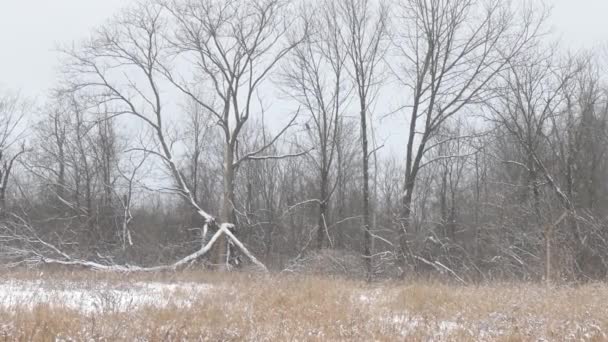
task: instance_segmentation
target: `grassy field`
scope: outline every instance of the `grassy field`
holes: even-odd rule
[[[324,277],[247,274],[243,273],[225,274],[193,272],[154,274],[119,274],[57,271],[49,272],[32,271],[7,273],[0,277],[0,340],[16,341],[322,341],[608,341],[608,286],[601,284],[547,287],[536,284],[487,284],[475,286],[448,285],[430,282],[385,282],[372,284]]]

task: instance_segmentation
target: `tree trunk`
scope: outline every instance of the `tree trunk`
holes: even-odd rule
[[[264,260],[267,265],[270,265],[272,261],[272,251],[273,239],[272,239],[274,231],[275,225],[273,218],[271,217],[267,226],[265,230],[264,242],[265,244],[265,256]]]
[[[451,194],[451,203],[450,214],[448,220],[448,227],[449,237],[454,243],[456,239],[456,222],[457,216],[456,197],[455,199],[456,191],[452,189]]]
[[[475,263],[478,265],[481,259],[480,254],[480,212],[482,204],[481,201],[481,180],[479,158],[479,154],[475,154],[475,197],[474,220],[474,249]]]
[[[367,128],[366,107],[363,101],[361,103],[361,129],[363,160],[363,211],[364,225],[363,229],[364,233],[364,255],[367,272],[367,280],[371,282],[373,275],[373,269],[371,251],[371,244],[372,242],[370,228],[371,228],[370,215],[369,183],[369,157],[367,135]]]
[[[530,173],[530,182],[532,187],[533,199],[533,205],[536,223],[539,228],[542,224],[541,202],[540,201],[540,191],[539,182],[535,168],[532,166]]]
[[[6,211],[6,186],[7,180],[9,175],[8,174],[7,168],[5,165],[4,170],[0,170],[0,217],[4,218]],[[0,152],[0,158],[2,158],[2,154]]]
[[[65,190],[66,186],[65,175],[65,155],[63,145],[61,142],[58,147],[58,156],[59,170],[58,174],[56,190],[59,197],[63,200],[65,199]]]
[[[414,182],[406,182],[405,194],[402,201],[402,211],[399,220],[400,225],[399,230],[399,242],[401,250],[400,253],[399,258],[402,268],[407,267],[406,258],[412,257],[412,253],[409,246],[409,239],[408,235],[410,227],[411,212],[412,198],[412,194],[414,186]],[[414,269],[416,265],[415,260],[412,260]],[[401,276],[405,276],[404,272]]]
[[[234,158],[234,149],[232,145],[228,143],[225,148],[224,155],[223,186],[223,197],[220,212],[220,219],[221,223],[233,223],[234,217],[234,183],[235,179]],[[214,247],[214,264],[221,270],[226,269],[227,255],[227,240],[226,236],[222,234],[217,241]]]
[[[548,286],[551,282],[551,242],[552,236],[551,238],[552,227],[548,224],[545,229],[544,235],[545,239],[545,280]]]
[[[442,174],[440,192],[439,197],[440,195],[440,208],[441,220],[439,224],[441,228],[441,232],[444,238],[448,237],[448,221],[447,196],[447,183],[448,169],[445,165]]]
[[[345,166],[343,162],[343,146],[341,142],[342,137],[339,137],[336,141],[336,145],[337,169],[336,173],[337,191],[337,220],[344,220],[345,202],[346,193],[345,188],[345,176],[344,174],[345,170]],[[343,229],[344,225],[342,223],[338,223],[334,228],[336,231],[335,246],[338,250],[344,248],[344,233]],[[339,123],[337,123],[338,127],[342,128],[342,121],[341,117]],[[339,129],[338,132],[342,132]]]
[[[324,169],[321,172],[321,181],[320,188],[318,224],[317,237],[317,247],[320,251],[323,247],[323,243],[327,232],[326,222],[327,216],[327,198],[328,186],[327,173]]]

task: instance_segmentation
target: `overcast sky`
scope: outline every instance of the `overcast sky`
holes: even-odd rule
[[[53,86],[58,62],[58,54],[53,50],[57,44],[67,44],[87,36],[90,29],[100,24],[113,13],[128,4],[131,0],[0,0],[0,88],[19,90],[24,96],[43,98],[49,88]],[[554,6],[552,21],[555,34],[563,38],[564,42],[574,48],[591,47],[601,42],[608,42],[608,25],[604,19],[608,10],[608,0],[553,0]]]

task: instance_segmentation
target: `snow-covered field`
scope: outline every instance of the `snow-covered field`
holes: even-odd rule
[[[0,277],[0,340],[53,341],[241,341],[490,341],[608,341],[608,287],[602,284],[571,287],[546,288],[540,285],[514,285],[454,286],[424,283],[397,284],[393,283],[368,285],[364,283],[318,277],[280,277],[242,274],[228,275],[211,274],[150,276],[84,274],[25,275]]]
[[[63,281],[59,280],[54,282],[9,280],[0,283],[0,306],[5,309],[31,309],[40,305],[47,305],[55,308],[70,309],[85,314],[115,312],[127,312],[145,308],[165,308],[171,306],[183,308],[189,308],[192,304],[193,300],[209,293],[212,285],[190,282],[164,283],[160,282],[108,283],[97,284],[89,282]]]

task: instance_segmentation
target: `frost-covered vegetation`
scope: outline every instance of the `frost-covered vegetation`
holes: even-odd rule
[[[488,284],[476,286],[446,285],[431,281],[398,283],[388,282],[371,284],[334,278],[311,276],[274,276],[240,273],[226,274],[199,272],[124,275],[104,273],[54,271],[42,274],[38,272],[21,272],[4,275],[0,281],[0,335],[10,340],[47,341],[200,341],[396,341],[601,341],[608,338],[608,309],[604,304],[608,299],[608,286],[601,284],[549,288],[532,284]]]
[[[0,339],[36,341],[162,341],[419,340],[424,341],[493,340],[608,340],[608,286],[597,283],[608,278],[608,87],[601,53],[571,53],[547,36],[550,9],[541,1],[457,0],[140,0],[125,7],[78,42],[61,44],[56,87],[40,100],[28,99],[14,91],[0,91],[0,264],[4,273],[0,282]]]

